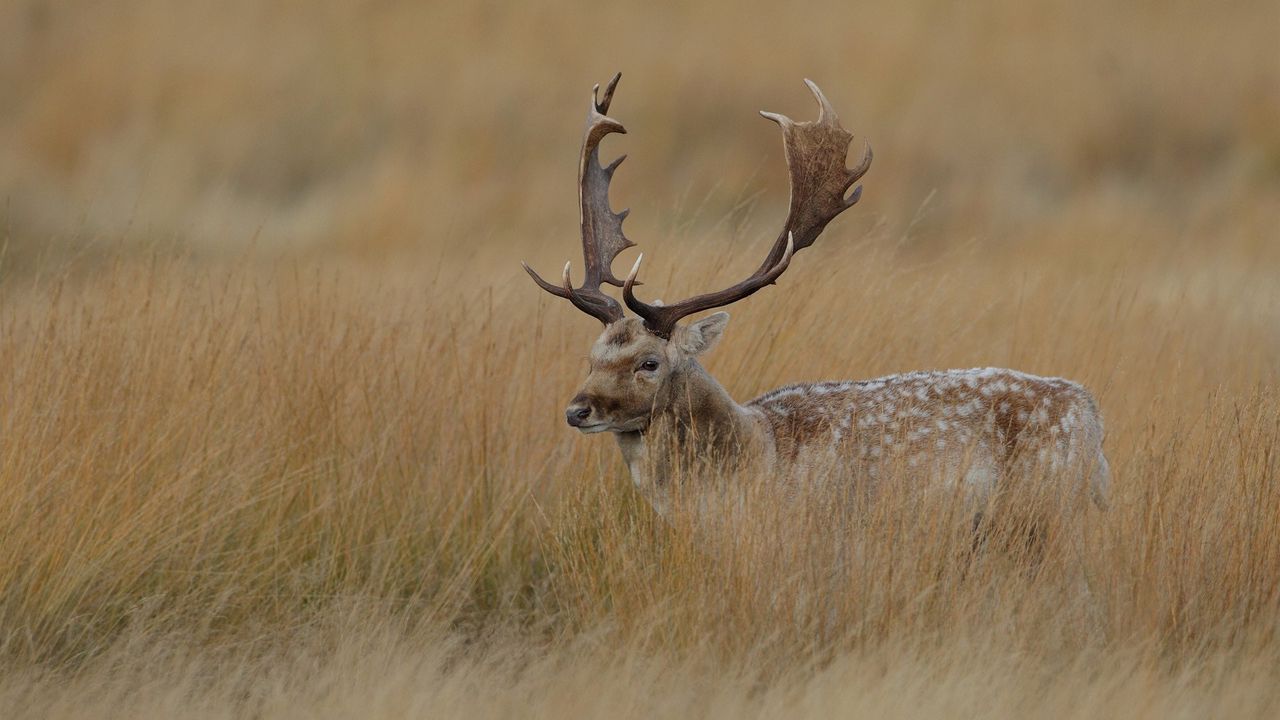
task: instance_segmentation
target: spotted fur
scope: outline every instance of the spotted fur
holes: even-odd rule
[[[746,404],[760,411],[769,421],[779,459],[796,464],[836,448],[839,455],[875,481],[890,464],[925,470],[968,483],[975,491],[990,491],[1003,473],[1044,471],[1053,474],[1069,469],[1087,475],[1094,498],[1101,500],[1106,497],[1109,472],[1102,450],[1103,424],[1095,401],[1085,388],[1071,381],[995,368],[915,372],[868,380],[791,385],[768,393]]]

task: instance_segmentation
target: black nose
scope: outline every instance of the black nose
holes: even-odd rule
[[[569,425],[573,427],[581,427],[591,414],[591,410],[589,406],[577,405],[572,405],[566,411],[566,419]]]

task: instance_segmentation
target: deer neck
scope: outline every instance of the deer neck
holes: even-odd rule
[[[671,475],[679,469],[676,465],[691,460],[735,463],[750,453],[767,449],[763,418],[758,413],[736,403],[725,389],[695,359],[687,359],[669,378],[647,430],[617,434],[617,440],[634,482],[661,513],[665,514],[666,493]]]
[[[689,358],[670,376],[660,404],[660,409],[651,421],[652,431],[671,433],[682,448],[699,450],[719,455],[732,452],[756,433],[759,420],[752,412],[735,402],[726,390],[695,359]]]

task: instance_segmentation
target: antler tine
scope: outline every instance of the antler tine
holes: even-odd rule
[[[745,280],[723,291],[698,296],[685,301],[663,306],[649,305],[636,299],[631,289],[639,266],[639,262],[623,287],[624,300],[630,309],[645,320],[646,327],[657,336],[669,337],[680,319],[695,312],[723,306],[744,298],[775,281],[787,267],[793,254],[813,244],[829,222],[860,199],[861,187],[846,195],[850,189],[869,169],[872,157],[870,146],[864,142],[863,157],[853,169],[846,168],[848,148],[853,136],[841,127],[836,112],[816,84],[805,79],[819,106],[819,115],[816,121],[797,122],[779,113],[761,112],[762,116],[777,123],[783,132],[785,155],[789,170],[791,193],[788,217],[768,256],[755,272]]]
[[[626,132],[622,124],[606,115],[622,73],[617,73],[607,85],[601,99],[598,84],[593,88],[580,157],[579,178],[580,219],[585,270],[584,283],[576,289],[569,283],[567,265],[562,286],[557,286],[544,280],[525,264],[525,269],[539,286],[552,294],[569,299],[576,307],[607,324],[621,320],[624,314],[622,307],[615,299],[602,292],[601,284],[622,286],[623,282],[613,275],[610,265],[620,252],[634,245],[623,233],[621,225],[630,210],[615,213],[611,210],[608,198],[610,180],[625,155],[604,166],[599,163],[599,145],[608,134]]]
[[[613,95],[622,73],[617,72],[607,85],[603,100],[595,100],[600,85],[596,84],[593,88],[593,99],[595,102],[596,111],[601,114],[607,114]]]
[[[819,116],[816,122],[820,124],[825,124],[832,123],[838,125],[838,116],[828,100],[817,85],[812,81],[806,78],[804,82],[814,96],[819,106]]]

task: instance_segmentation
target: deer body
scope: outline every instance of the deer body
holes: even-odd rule
[[[603,402],[603,393],[626,385],[632,370],[656,349],[634,318],[608,326],[593,348],[589,380],[570,408],[570,414],[589,406],[600,424],[584,431],[613,431],[635,485],[661,515],[667,512],[672,479],[679,471],[671,464],[681,458],[706,458],[790,485],[805,484],[810,491],[835,478],[872,490],[885,477],[906,473],[942,486],[960,485],[967,499],[985,503],[1003,476],[1042,473],[1063,480],[1063,495],[1086,490],[1100,503],[1106,496],[1110,473],[1102,450],[1103,424],[1092,396],[1078,383],[995,368],[917,372],[866,380],[788,385],[739,405],[695,358],[715,341],[705,332],[700,347],[680,337],[663,349],[670,367],[659,392]],[[722,312],[712,317],[721,330],[727,320]],[[627,424],[631,416],[647,418],[643,424]]]
[[[796,252],[812,244],[834,217],[857,202],[861,187],[849,191],[871,165],[870,147],[853,170],[844,164],[851,135],[842,129],[827,99],[809,82],[820,109],[818,121],[797,123],[780,115],[761,113],[782,126],[792,192],[788,219],[760,269],[735,286],[669,305],[644,303],[633,295],[642,255],[624,282],[611,274],[614,257],[633,244],[621,232],[626,212],[614,213],[608,205],[608,184],[621,159],[605,167],[598,163],[599,143],[607,134],[626,131],[606,114],[618,79],[616,75],[600,101],[593,95],[581,157],[579,181],[586,281],[574,289],[566,263],[561,286],[549,283],[525,266],[539,286],[600,320],[606,327],[592,348],[587,379],[566,410],[567,423],[583,432],[613,432],[635,483],[659,513],[666,514],[679,463],[695,458],[729,474],[740,470],[796,488],[818,487],[838,477],[870,490],[893,473],[922,478],[922,485],[959,488],[965,496],[982,503],[1006,478],[1045,475],[1069,498],[1087,489],[1100,504],[1105,499],[1109,471],[1102,450],[1103,424],[1093,397],[1078,383],[995,368],[916,372],[869,380],[789,385],[740,405],[697,361],[720,339],[730,316],[721,311],[685,325],[678,322],[693,313],[727,305],[776,282]],[[620,304],[600,289],[605,283],[621,287],[625,303],[638,317],[626,317]]]
[[[794,385],[778,389],[752,401],[747,407],[758,408],[770,422],[778,465],[793,467],[801,474],[811,468],[826,476],[833,468],[872,489],[884,478],[906,474],[946,488],[959,484],[966,498],[981,504],[1011,475],[1030,477],[1043,475],[1063,484],[1054,491],[1067,498],[1087,489],[1098,503],[1105,500],[1110,473],[1102,451],[1103,425],[1093,397],[1079,384],[1059,378],[1046,378],[1004,369],[980,369],[914,372],[869,380]]]

